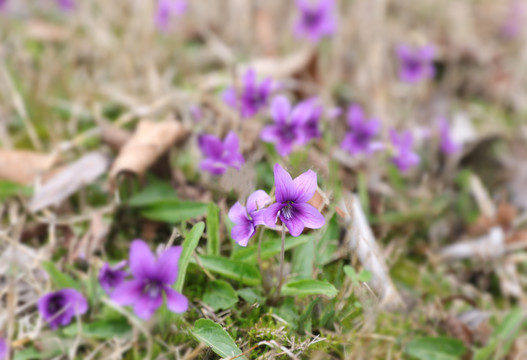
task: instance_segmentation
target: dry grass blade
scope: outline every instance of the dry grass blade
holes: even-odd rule
[[[346,224],[349,244],[350,248],[356,252],[363,267],[372,273],[372,279],[371,284],[374,289],[381,297],[380,305],[385,308],[390,309],[394,309],[398,308],[402,305],[402,301],[398,292],[394,286],[389,275],[385,261],[383,258],[370,226],[363,211],[358,198],[355,194],[348,193],[343,195],[340,205],[339,212],[343,217]]]

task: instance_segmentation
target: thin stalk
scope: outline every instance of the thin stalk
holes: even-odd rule
[[[258,241],[257,256],[258,266],[261,274],[263,274],[262,262],[261,255],[261,248],[263,236],[264,230],[265,232],[265,227],[261,226],[260,227]]]
[[[276,298],[278,299],[280,295],[280,293],[283,281],[283,271],[285,259],[285,224],[282,224],[281,241],[280,263],[279,273],[278,284],[276,292]]]

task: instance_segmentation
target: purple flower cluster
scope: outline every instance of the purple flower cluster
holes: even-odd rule
[[[220,175],[224,173],[228,167],[232,167],[238,170],[245,161],[242,154],[239,151],[239,140],[236,134],[232,131],[230,131],[222,142],[219,138],[213,135],[207,134],[200,135],[198,139],[198,144],[201,150],[206,157],[200,164],[201,169],[205,170],[215,175]]]
[[[297,0],[297,6],[299,13],[299,15],[294,27],[294,32],[297,37],[302,38],[306,38],[314,43],[318,42],[321,38],[332,35],[336,29],[336,21],[334,1],[332,0],[318,0],[314,1],[306,0]]]
[[[454,154],[461,150],[461,145],[454,141],[450,130],[450,126],[446,118],[440,117],[438,120],[439,133],[440,141],[440,150],[446,155]]]
[[[157,27],[162,31],[167,31],[170,25],[170,22],[173,17],[181,16],[185,13],[187,8],[187,4],[186,0],[158,0],[156,12],[155,17],[155,22]]]
[[[171,286],[177,280],[179,264],[178,262],[182,249],[180,246],[176,246],[170,247],[159,254],[157,258],[151,251],[146,243],[141,240],[134,240],[130,247],[129,263],[133,279],[122,282],[115,287],[111,295],[111,299],[118,304],[124,306],[133,306],[135,314],[139,317],[145,319],[149,319],[153,314],[163,303],[163,296],[165,296],[168,309],[174,312],[179,313],[186,311],[188,307],[188,301],[186,297],[173,289]]]
[[[77,290],[70,288],[66,288],[64,289],[46,294],[40,298],[37,304],[38,309],[43,318],[47,321],[52,329],[56,329],[60,326],[64,326],[70,323],[73,317],[82,315],[88,311],[88,304],[84,296]]]
[[[260,136],[263,141],[275,143],[276,151],[282,156],[286,156],[290,154],[295,146],[300,146],[305,144],[311,139],[320,137],[319,123],[322,115],[322,107],[319,106],[316,99],[309,99],[297,104],[293,109],[288,99],[284,96],[278,96],[273,99],[270,109],[274,124],[265,127],[262,131]]]
[[[383,149],[384,145],[380,142],[374,141],[374,137],[379,133],[381,125],[380,120],[373,118],[367,121],[364,115],[362,108],[358,105],[353,105],[349,107],[347,114],[347,122],[350,129],[341,143],[341,147],[352,155],[364,154],[369,155],[376,151]]]
[[[435,75],[435,69],[433,64],[433,60],[435,55],[435,48],[431,45],[427,45],[420,47],[412,47],[403,44],[398,46],[396,49],[396,53],[399,59],[400,65],[399,76],[402,81],[411,84],[415,84],[423,80],[431,78]]]
[[[275,229],[278,218],[287,228],[292,236],[297,237],[303,232],[304,228],[319,229],[325,224],[325,220],[321,213],[313,206],[307,203],[313,196],[317,188],[317,175],[310,169],[293,180],[289,173],[277,163],[274,167],[275,185],[275,194],[276,202],[271,204],[272,200],[264,191],[258,190],[249,197],[245,208],[238,202],[229,210],[229,217],[235,224],[231,232],[232,237],[240,246],[247,246],[248,240],[256,233],[256,226],[264,224]]]
[[[258,82],[256,73],[253,69],[249,69],[245,73],[242,79],[242,85],[238,94],[234,87],[229,87],[223,92],[222,97],[225,102],[234,109],[238,110],[244,119],[249,118],[257,114],[261,110],[267,106],[271,92],[273,88],[273,84],[271,78],[266,78],[259,82]]]

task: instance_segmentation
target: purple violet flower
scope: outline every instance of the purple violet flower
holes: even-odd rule
[[[333,0],[318,0],[314,1],[308,0],[298,0],[296,1],[299,12],[299,18],[295,24],[294,31],[295,35],[300,38],[306,38],[315,43],[319,41],[323,37],[332,35],[335,31],[336,27],[336,20]]]
[[[123,261],[111,267],[108,263],[105,263],[101,269],[100,269],[98,278],[101,286],[107,294],[111,294],[114,288],[123,283],[128,274],[127,271],[123,270],[126,265],[126,261]]]
[[[303,138],[305,144],[312,139],[317,139],[321,137],[321,132],[319,126],[320,121],[323,114],[323,108],[318,104],[318,100],[315,98],[311,98],[313,99],[308,99],[301,102],[296,106],[300,108],[299,112],[306,113],[302,128],[304,139]]]
[[[349,107],[347,114],[347,122],[350,128],[350,129],[341,143],[341,147],[352,155],[364,154],[369,155],[376,151],[383,149],[385,147],[381,142],[373,141],[373,138],[379,133],[381,125],[380,121],[375,118],[371,118],[368,122],[365,117],[362,108],[358,105],[353,105]]]
[[[41,315],[49,324],[52,329],[69,324],[74,316],[78,316],[87,312],[88,308],[88,304],[84,296],[76,290],[72,288],[66,288],[55,292],[48,293],[40,298],[37,304],[38,309]]]
[[[264,211],[263,216],[264,223],[274,229],[278,217],[287,228],[292,236],[297,237],[302,233],[305,227],[313,229],[321,228],[325,224],[325,220],[322,214],[313,206],[307,203],[313,196],[317,188],[317,177],[316,173],[310,170],[300,175],[293,180],[289,173],[278,164],[275,164],[274,168],[275,184],[275,191],[276,203],[272,204]]]
[[[157,4],[157,8],[155,16],[155,22],[157,27],[162,31],[167,31],[170,25],[170,21],[172,17],[179,16],[183,15],[186,11],[187,7],[187,3],[186,0],[158,0]]]
[[[69,11],[74,10],[75,6],[75,4],[74,0],[56,0],[57,3],[60,8],[65,11]]]
[[[224,173],[229,166],[239,170],[241,165],[243,165],[245,161],[242,154],[239,151],[239,140],[236,134],[232,131],[230,131],[222,142],[218,137],[208,134],[200,135],[198,138],[198,144],[201,150],[207,158],[201,162],[200,168],[209,172],[215,175],[220,175]]]
[[[461,150],[461,145],[454,141],[452,137],[449,124],[446,118],[441,117],[438,119],[438,123],[440,138],[440,149],[444,154],[449,155],[457,152]]]
[[[0,337],[0,360],[2,360],[6,359],[9,351],[9,346],[7,342],[4,338]]]
[[[408,131],[403,132],[399,134],[394,129],[390,129],[390,136],[394,151],[394,156],[392,157],[392,161],[397,167],[401,172],[405,172],[415,165],[419,164],[420,158],[418,154],[413,151],[413,139],[412,134]]]
[[[306,106],[306,104],[298,104],[293,110],[288,99],[284,96],[277,96],[272,101],[270,110],[275,124],[264,127],[260,136],[263,141],[268,142],[274,142],[278,154],[282,156],[288,156],[292,151],[294,146],[298,145],[302,145],[306,143],[305,124],[309,118],[312,112],[311,106]]]
[[[188,301],[186,297],[172,289],[171,285],[177,280],[178,272],[178,262],[182,250],[181,246],[173,246],[167,249],[159,255],[157,259],[143,240],[134,240],[130,247],[130,257],[129,262],[131,271],[134,277],[134,280],[126,281],[116,287],[111,295],[111,299],[118,304],[122,306],[134,306],[134,311],[137,316],[143,319],[149,319],[153,314],[163,303],[163,294],[165,294],[167,304],[167,308],[173,312],[180,313],[186,311],[188,307]]]
[[[5,8],[7,4],[7,0],[0,0],[0,11],[4,9]]]
[[[257,190],[248,197],[246,208],[237,202],[233,205],[229,211],[228,215],[230,220],[236,224],[231,231],[232,238],[241,246],[247,246],[249,240],[255,233],[256,226],[264,224],[263,217],[264,208],[272,202],[270,197],[264,190]]]
[[[244,119],[252,117],[256,114],[268,104],[269,99],[273,86],[272,80],[270,78],[266,78],[259,83],[258,82],[256,72],[252,69],[248,69],[245,73],[242,79],[242,84],[239,95],[234,87],[229,87],[223,92],[222,97],[225,102],[234,109],[239,110],[241,115]]]
[[[435,51],[434,47],[431,45],[426,45],[422,47],[411,47],[407,45],[399,45],[396,50],[396,53],[400,62],[400,67],[399,76],[401,81],[413,84],[417,83],[425,79],[432,78],[435,74],[435,70],[433,62]]]
[[[510,0],[508,5],[507,14],[504,22],[501,27],[501,33],[503,37],[509,38],[513,38],[519,35],[525,22],[525,7],[524,3],[520,0]]]

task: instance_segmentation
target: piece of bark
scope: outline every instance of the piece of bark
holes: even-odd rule
[[[122,148],[118,156],[112,166],[110,173],[110,186],[113,188],[118,175],[124,172],[133,173],[141,178],[148,168],[155,164],[157,160],[179,141],[185,138],[188,132],[180,122],[169,120],[158,122],[143,120],[138,125],[133,135]]]
[[[42,175],[49,167],[52,161],[52,157],[49,155],[30,151],[20,150],[14,150],[0,149],[0,179],[9,181],[25,185],[32,185],[39,175]]]
[[[38,188],[36,192],[30,201],[28,206],[31,212],[35,212],[39,211],[49,206],[59,204],[82,187],[93,182],[107,170],[109,166],[109,159],[103,154],[99,152],[92,152],[83,156],[78,160],[62,169],[59,173],[54,176],[42,186]]]

